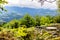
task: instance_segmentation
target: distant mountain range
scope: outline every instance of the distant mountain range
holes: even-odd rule
[[[7,21],[9,21],[16,18],[17,19],[21,18],[21,17],[27,13],[28,13],[33,16],[37,14],[40,15],[52,15],[52,16],[56,15],[56,10],[46,9],[44,9],[40,8],[40,9],[28,8],[19,7],[13,6],[6,6],[5,8],[9,11],[7,12],[8,13],[4,12],[1,14],[0,15],[0,20]]]

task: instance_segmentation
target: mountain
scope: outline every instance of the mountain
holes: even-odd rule
[[[50,15],[55,15],[56,13],[56,9],[51,9],[53,10],[49,9],[45,9],[41,8],[39,9],[29,8],[23,7],[11,6],[6,6],[5,8],[10,12],[14,12],[23,14],[24,15],[26,13],[28,13],[32,15],[37,15],[35,14],[44,15],[49,14]],[[54,14],[52,14],[52,13],[53,13]]]
[[[11,6],[7,6],[5,7],[8,11],[6,12],[8,13],[4,12],[1,14],[0,15],[0,20],[9,21],[16,18],[17,19],[21,18],[21,17],[27,13],[28,13],[33,16],[37,14],[40,15],[52,15],[52,16],[56,15],[56,10],[46,9],[40,8],[40,9],[28,8],[23,7]]]

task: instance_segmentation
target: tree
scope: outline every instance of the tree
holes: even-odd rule
[[[21,19],[20,20],[21,24],[19,25],[26,25],[28,27],[35,26],[35,21],[33,17],[28,14],[24,15],[25,16]]]
[[[36,26],[40,26],[40,17],[41,16],[37,15],[35,17],[36,22]]]
[[[60,23],[60,14],[59,14],[55,16],[54,15],[53,22],[56,23]]]
[[[50,21],[50,23],[53,23],[53,16],[49,15],[46,15],[46,16]]]
[[[48,17],[42,16],[40,20],[40,23],[41,25],[50,24],[50,21]]]
[[[0,4],[4,4],[8,2],[5,0],[0,0]]]

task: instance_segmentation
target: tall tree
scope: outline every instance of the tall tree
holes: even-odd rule
[[[40,18],[42,18],[38,15],[36,15],[35,18],[36,22],[36,26],[40,26]]]
[[[35,26],[35,21],[33,17],[31,15],[27,14],[25,15],[24,16],[21,20],[20,18],[21,25],[26,25],[28,27]]]

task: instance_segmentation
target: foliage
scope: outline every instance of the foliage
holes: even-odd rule
[[[11,21],[4,25],[3,27],[12,28],[18,28],[20,23],[18,20],[15,19]]]
[[[0,8],[3,12],[3,10],[6,11],[7,11],[3,6],[3,5],[9,3],[5,0],[0,0]],[[1,14],[1,10],[0,12]]]
[[[55,24],[56,23],[60,23],[60,14],[56,15],[53,19]]]
[[[22,19],[20,19],[21,24],[19,25],[26,25],[28,27],[35,26],[35,24],[36,24],[34,19],[31,15],[27,14],[25,15],[24,16]]]
[[[60,14],[59,14],[55,16],[45,15],[47,16],[40,16],[38,15],[34,16],[34,17],[28,14],[27,14],[22,17],[24,18],[20,18],[20,20],[15,19],[10,21],[11,22],[4,23],[0,25],[2,27],[15,28],[21,27],[24,26],[28,28],[34,26],[34,27],[39,26],[46,25],[46,26],[52,23],[60,23]]]
[[[41,21],[40,24],[43,25],[51,23],[50,22],[49,18],[47,17],[42,16],[40,20]]]
[[[48,15],[44,16],[41,16],[37,15],[34,17],[28,14],[27,14],[23,16],[24,17],[19,20],[16,20],[16,19],[9,21],[11,22],[4,23],[1,25],[0,30],[0,40],[18,40],[16,39],[21,40],[60,40],[60,36],[58,37],[53,38],[54,34],[53,36],[52,34],[47,32],[47,31],[43,29],[44,30],[40,30],[35,27],[36,26],[46,25],[52,23],[60,23],[60,14],[57,15],[52,17]],[[0,9],[4,10],[3,5],[3,4],[8,3],[4,0],[0,0]],[[60,5],[59,7],[60,4],[58,4],[58,7],[60,11]],[[58,2],[59,2],[59,1],[58,0]]]
[[[17,30],[15,34],[16,37],[26,36],[28,34],[25,32],[27,28],[21,27],[19,28],[17,28]]]
[[[21,40],[59,40],[60,38],[60,37],[57,37],[53,38],[54,34],[53,36],[52,34],[47,32],[48,31],[42,30],[42,32],[38,29],[34,27],[27,28],[25,27],[21,27],[19,28],[15,28],[11,29],[7,28],[0,28],[1,29],[0,34],[0,40],[2,38],[7,39],[8,37],[8,40],[15,39],[13,40],[18,40],[16,39]],[[4,35],[4,36],[3,37],[3,35]]]
[[[5,0],[0,0],[0,4],[4,4],[8,2]]]
[[[45,16],[49,19],[50,23],[53,23],[53,16],[49,15],[47,15]]]
[[[36,22],[36,26],[40,26],[40,17],[41,16],[37,15],[35,17]]]
[[[12,32],[7,30],[1,30],[0,33],[0,40],[17,40],[14,36]]]
[[[57,38],[52,38],[52,40],[60,40],[60,37],[55,37]]]

